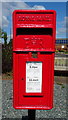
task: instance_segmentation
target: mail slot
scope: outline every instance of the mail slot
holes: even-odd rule
[[[54,60],[55,44],[56,26],[56,12],[53,10],[15,10],[13,13],[13,105],[15,109],[51,109],[53,106],[53,95],[54,77]]]

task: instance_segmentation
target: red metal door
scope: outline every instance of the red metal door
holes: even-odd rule
[[[22,53],[22,54],[21,53],[13,55],[16,56],[17,62],[19,64],[17,64],[15,69],[17,70],[14,70],[18,72],[18,77],[16,78],[16,82],[18,85],[17,90],[18,88],[17,94],[19,95],[14,94],[17,96],[15,96],[16,100],[18,99],[18,102],[16,106],[16,103],[17,101],[15,101],[15,105],[14,106],[15,108],[28,109],[50,109],[54,106],[52,106],[53,92],[53,88],[54,72],[53,74],[54,68],[54,62],[53,60],[54,54],[50,53],[38,53],[37,58],[32,58],[32,54],[30,53],[25,53],[27,54]],[[38,63],[36,62],[40,62],[42,65],[42,83],[41,92],[32,92],[34,93],[30,92],[26,93],[26,65],[28,61],[29,63],[32,62],[32,63],[34,62]],[[36,82],[33,84],[35,85],[38,83]],[[15,63],[16,65],[16,60]],[[17,82],[18,80],[18,84]],[[15,89],[16,91],[16,88]]]

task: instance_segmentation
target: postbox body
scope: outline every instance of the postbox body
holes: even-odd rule
[[[13,79],[13,95],[14,97],[13,102],[14,108],[19,109],[51,109],[53,106],[53,93],[54,75],[54,61],[55,43],[56,25],[56,12],[53,10],[15,10],[13,13]]]

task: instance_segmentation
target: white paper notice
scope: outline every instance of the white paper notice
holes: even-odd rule
[[[37,92],[41,93],[42,91],[42,62],[27,62],[26,65],[26,93],[39,93]]]

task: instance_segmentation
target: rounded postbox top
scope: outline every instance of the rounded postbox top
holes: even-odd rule
[[[24,13],[28,12],[26,13],[51,13],[49,14],[53,13],[56,14],[56,11],[54,10],[32,10],[34,9],[30,10],[20,9],[16,10],[15,11],[14,9],[13,14],[20,12]]]

